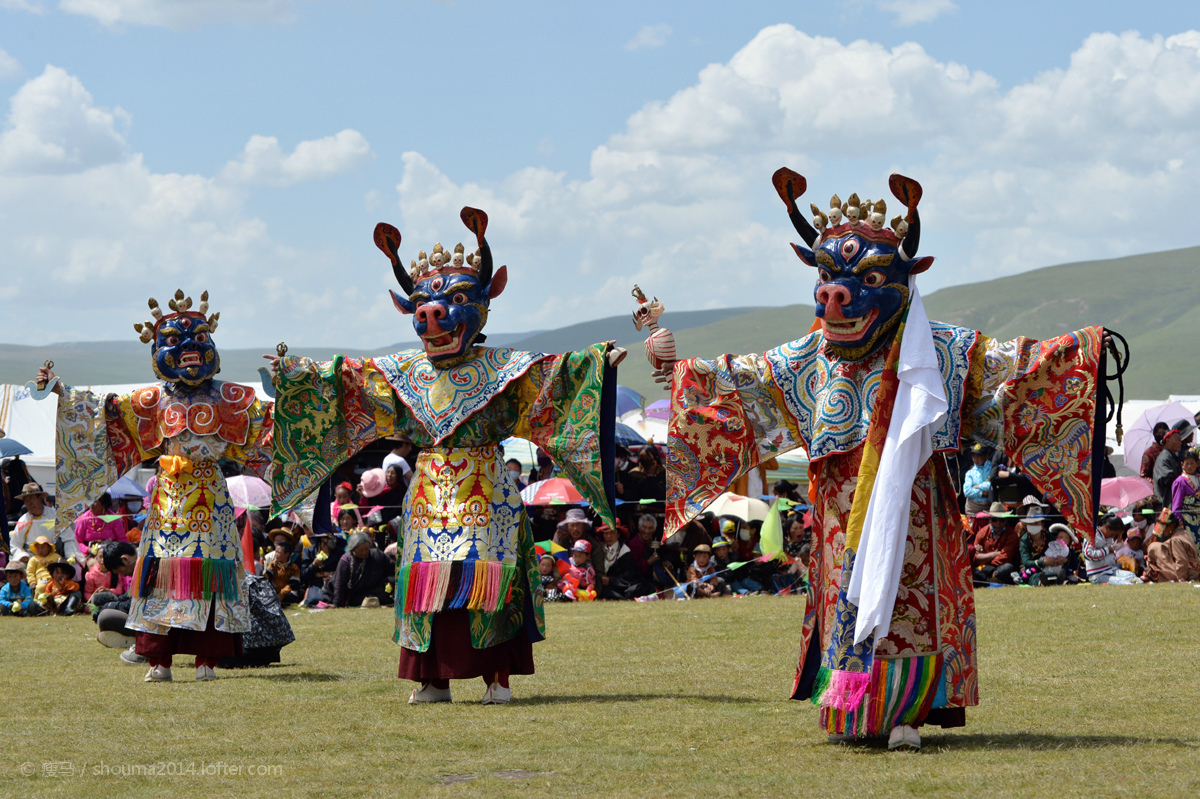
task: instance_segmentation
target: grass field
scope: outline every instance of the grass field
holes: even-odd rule
[[[455,704],[413,707],[404,704],[410,685],[394,679],[398,649],[390,641],[389,609],[289,613],[298,641],[285,649],[282,666],[222,674],[218,683],[193,683],[190,664],[178,663],[175,684],[143,684],[144,669],[118,665],[116,652],[95,644],[90,619],[2,619],[0,672],[8,753],[0,759],[0,797],[314,796],[531,797],[868,797],[1195,796],[1200,790],[1200,687],[1195,660],[1200,647],[1200,590],[1181,585],[990,590],[978,593],[981,706],[968,712],[968,727],[944,732],[926,727],[922,753],[889,753],[881,744],[829,745],[817,728],[812,705],[788,700],[802,606],[796,598],[556,605],[548,608],[549,640],[535,647],[538,674],[513,679],[515,702],[508,706],[480,706],[481,682],[454,683]],[[99,767],[177,762],[282,768],[278,775],[104,776]],[[75,735],[68,718],[83,708],[90,721]]]

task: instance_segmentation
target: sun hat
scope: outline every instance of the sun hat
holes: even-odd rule
[[[380,599],[376,596],[366,596],[362,601],[360,607],[366,609],[376,609],[381,607]]]
[[[702,552],[711,554],[712,550],[710,546],[702,543],[693,548],[693,554]]]
[[[5,572],[13,571],[25,574],[27,570],[24,565],[14,560],[6,564],[4,568]]]
[[[1186,420],[1181,420],[1173,424],[1163,437],[1163,442],[1172,435],[1179,434],[1181,439],[1191,433],[1196,427],[1196,425]]]
[[[1056,538],[1059,533],[1064,531],[1068,533],[1073,541],[1077,541],[1078,537],[1070,527],[1061,523],[1055,523],[1050,525],[1049,532],[1053,534]]]
[[[20,498],[37,495],[48,496],[48,494],[37,482],[29,482],[24,485],[21,493],[17,495]]]
[[[589,529],[593,527],[592,523],[581,509],[575,508],[568,510],[563,520],[557,524],[557,528],[562,528],[567,525],[573,523],[580,523],[586,525]]]
[[[386,476],[383,469],[379,468],[366,470],[361,477],[362,495],[367,498],[373,498],[382,494],[387,489]]]
[[[69,577],[73,577],[75,573],[74,566],[65,560],[58,560],[47,565],[47,570],[52,574],[57,570],[62,570],[67,572]]]
[[[584,539],[577,540],[572,547],[572,552],[582,552],[590,555],[591,551],[591,543]]]
[[[992,502],[989,508],[988,516],[992,518],[1004,518],[1006,519],[1017,518],[1016,514],[1010,512],[1003,502]]]

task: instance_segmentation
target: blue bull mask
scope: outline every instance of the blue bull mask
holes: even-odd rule
[[[893,218],[891,231],[882,226],[887,204],[883,201],[861,203],[855,194],[844,204],[834,194],[828,214],[812,204],[813,222],[809,223],[796,206],[796,199],[806,191],[806,179],[785,167],[774,174],[773,183],[786,206],[793,225],[810,249],[793,244],[794,250],[803,262],[818,269],[818,280],[814,290],[817,318],[820,322],[828,350],[840,357],[857,361],[890,340],[908,306],[910,277],[931,267],[933,257],[915,258],[920,236],[920,222],[917,207],[922,191],[917,181],[894,173],[888,181],[892,192],[907,208],[907,215]]]
[[[490,248],[485,238],[487,215],[480,210],[464,206],[460,215],[463,222],[476,236],[478,249],[469,256],[460,243],[452,252],[444,250],[439,243],[428,256],[423,250],[406,272],[397,254],[402,235],[393,226],[383,223],[376,225],[374,236],[376,244],[390,259],[396,279],[406,296],[390,292],[395,307],[403,314],[412,315],[414,328],[422,342],[428,359],[435,368],[446,368],[472,358],[475,345],[486,341],[482,331],[487,321],[490,301],[501,294],[507,283],[507,271],[505,265],[494,271]]]
[[[164,316],[156,300],[150,298],[149,305],[154,320],[133,325],[144,343],[152,343],[152,364],[155,374],[164,382],[189,386],[198,386],[210,382],[220,369],[220,360],[212,335],[218,325],[219,313],[208,315],[208,292],[203,292],[198,311],[192,311],[192,298],[184,296],[182,290],[178,290],[168,304],[172,312]]]

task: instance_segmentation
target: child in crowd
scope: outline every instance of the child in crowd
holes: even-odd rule
[[[42,592],[42,587],[50,578],[49,565],[63,559],[55,550],[53,543],[48,536],[40,536],[35,539],[32,547],[33,553],[26,565],[27,580],[32,590],[37,594]]]
[[[1117,552],[1118,565],[1123,569],[1131,571],[1140,576],[1145,570],[1145,553],[1143,547],[1142,531],[1136,527],[1131,527],[1128,531],[1124,545]]]
[[[347,509],[339,512],[337,519],[338,528],[347,537],[356,529],[360,526],[359,518],[357,509]]]
[[[14,561],[9,563],[5,566],[6,583],[0,590],[0,615],[7,616],[36,616],[44,614],[45,610],[35,602],[32,591],[24,580],[25,568],[23,564]]]
[[[298,602],[303,592],[301,582],[301,569],[292,559],[294,548],[291,543],[282,536],[277,536],[274,545],[273,557],[266,566],[264,576],[271,580],[282,606],[286,606]]]
[[[74,568],[72,564],[60,560],[49,564],[49,580],[39,588],[38,598],[42,600],[43,607],[52,614],[69,616],[74,614],[83,598],[80,586],[74,579]]]
[[[590,542],[581,538],[574,543],[571,552],[571,564],[559,586],[564,596],[572,600],[577,600],[584,597],[595,598],[596,573],[590,562],[591,550]]]
[[[688,566],[687,577],[692,589],[694,598],[705,598],[719,595],[715,567],[711,562],[711,547],[706,544],[699,544],[693,550],[693,562]]]
[[[99,545],[93,545],[92,552],[88,559],[93,563],[84,576],[83,597],[84,602],[92,602],[93,597],[97,594],[110,594],[112,598],[106,598],[109,603],[126,593],[132,581],[131,577],[110,572],[104,567],[102,554]]]
[[[540,556],[539,563],[540,584],[545,594],[545,601],[562,601],[564,597],[559,589],[559,581],[560,575],[557,565],[557,559],[548,553]]]

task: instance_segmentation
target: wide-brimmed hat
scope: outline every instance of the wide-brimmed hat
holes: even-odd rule
[[[40,495],[44,497],[49,497],[48,493],[36,482],[29,482],[24,485],[21,493],[17,495],[20,498],[24,498],[30,496]]]
[[[66,570],[70,576],[74,577],[75,571],[74,565],[65,560],[58,560],[48,564],[46,568],[52,575],[55,570]]]
[[[580,523],[586,525],[589,529],[593,527],[593,523],[590,521],[582,510],[577,508],[573,508],[568,510],[563,520],[557,524],[557,528],[562,528],[567,525],[573,523]]]
[[[1192,431],[1196,429],[1196,425],[1186,420],[1181,420],[1174,423],[1163,437],[1164,442],[1170,435],[1179,434],[1181,439],[1189,435]]]
[[[27,569],[25,565],[14,560],[7,563],[4,568],[5,572],[15,571],[25,575]]]
[[[774,490],[788,492],[798,490],[799,486],[795,483],[784,479],[775,482],[774,486]]]
[[[1073,541],[1077,541],[1079,536],[1067,525],[1060,523],[1050,524],[1049,532],[1055,536],[1064,531],[1068,533]]]
[[[702,543],[693,548],[693,554],[700,553],[706,553],[711,554],[712,550],[710,546]]]
[[[367,498],[373,498],[382,494],[387,489],[386,476],[383,469],[379,468],[366,470],[362,475],[360,480],[362,488],[362,495]]]
[[[381,607],[380,599],[376,596],[367,596],[362,601],[360,607],[366,609],[376,609]]]
[[[38,537],[32,542],[31,549],[38,544],[45,544],[51,547],[51,549],[54,549],[54,541],[47,536],[43,535]]]
[[[1020,516],[1037,516],[1044,515],[1041,511],[1047,510],[1050,506],[1032,495],[1027,495],[1022,501],[1018,509]]]
[[[1016,514],[1010,512],[1005,504],[999,501],[991,503],[988,512],[988,516],[992,518],[997,518],[1008,519],[1017,518]]]

